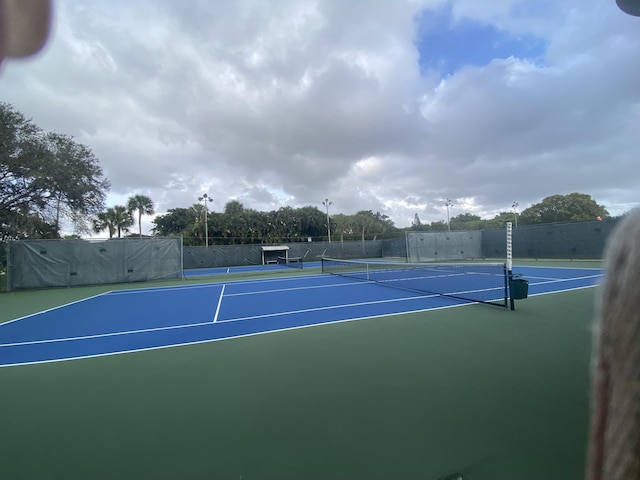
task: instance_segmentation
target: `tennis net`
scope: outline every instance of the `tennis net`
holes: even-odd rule
[[[302,269],[303,267],[303,258],[301,257],[285,257],[279,256],[277,260],[277,261],[279,265],[283,265],[294,268],[298,268]]]
[[[485,263],[455,263],[449,264],[401,263],[370,261],[362,261],[322,258],[322,272],[365,281],[375,282],[402,289],[444,296],[507,307],[507,271],[505,264]]]

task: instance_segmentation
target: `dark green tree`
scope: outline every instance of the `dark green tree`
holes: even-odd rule
[[[45,140],[48,148],[51,153],[49,161],[45,166],[44,172],[46,176],[44,180],[47,184],[47,202],[48,210],[52,212],[53,219],[56,230],[60,230],[60,221],[63,216],[72,221],[78,231],[84,232],[88,231],[87,223],[90,216],[102,211],[109,186],[109,182],[103,177],[103,173],[97,159],[89,147],[75,142],[71,136],[55,133],[48,133]]]
[[[224,214],[222,218],[223,236],[229,238],[230,243],[240,243],[244,232],[248,230],[244,207],[242,203],[236,200],[232,200],[225,205]]]
[[[255,210],[249,209],[244,212],[245,218],[245,229],[246,227],[245,240],[248,243],[260,243],[264,241],[262,233],[265,229],[266,221],[264,214]]]
[[[589,195],[581,193],[572,193],[567,195],[554,195],[544,198],[541,202],[523,210],[518,219],[520,225],[530,224],[595,220],[598,218],[603,219],[608,218],[609,214],[605,207],[600,205]]]
[[[50,153],[46,147],[44,136],[40,129],[22,114],[9,105],[0,102],[0,239],[9,238],[23,238],[31,236],[32,231],[27,228],[29,217],[43,210],[46,205],[46,186],[40,177],[44,164],[50,160]]]
[[[353,235],[353,217],[348,215],[337,213],[339,214],[334,214],[331,218],[332,229],[334,238],[339,235],[341,242],[344,242],[345,235]]]
[[[75,142],[71,136],[44,132],[22,114],[6,103],[0,103],[0,238],[27,238],[40,236],[42,229],[30,230],[34,223],[25,219],[36,215],[43,222],[52,225],[53,236],[58,236],[62,216],[70,219],[79,231],[86,231],[89,216],[97,213],[103,209],[109,183],[105,178],[96,158],[88,147]]]
[[[365,236],[370,230],[373,226],[373,214],[370,210],[368,211],[360,211],[355,214],[352,218],[352,223],[354,230],[358,232],[362,241],[365,241]]]
[[[448,231],[448,226],[446,222],[447,221],[442,220],[440,221],[432,222],[431,225],[431,231]]]
[[[515,226],[515,212],[501,212],[494,217],[494,218],[489,220],[485,220],[483,228],[488,229],[498,229],[505,228],[507,222],[512,222]],[[516,214],[518,215],[518,221],[520,221],[520,214]]]
[[[482,220],[480,216],[468,213],[464,213],[458,215],[451,218],[450,221],[451,230],[476,230],[482,228]]]
[[[197,214],[196,210],[193,208],[179,208],[169,209],[166,214],[157,216],[151,221],[154,225],[152,230],[156,235],[163,236],[172,236],[181,235],[196,222]]]
[[[299,227],[301,236],[304,240],[308,237],[319,237],[325,235],[326,229],[326,213],[313,206],[306,206],[297,210],[300,217],[300,223]]]
[[[290,207],[284,207],[267,213],[245,208],[237,199],[227,203],[223,213],[210,212],[208,216],[209,240],[213,243],[272,243],[306,241],[308,237],[317,238],[327,238],[326,222],[326,214],[315,207],[308,206],[297,209]],[[167,214],[155,216],[153,232],[157,235],[183,235],[185,245],[200,245],[204,240],[204,210],[202,205],[195,204],[189,209],[171,209]],[[331,217],[332,240],[338,234],[343,240],[345,235],[363,235],[361,228],[365,227],[365,235],[370,234],[372,238],[395,229],[391,220],[385,215],[364,210],[358,218],[367,223],[355,227],[355,215],[336,214]]]
[[[371,234],[373,240],[377,239],[378,235],[387,233],[395,229],[393,223],[388,216],[379,212],[374,213],[370,210],[368,211],[360,211],[355,214],[352,219],[353,228],[359,232],[362,241],[364,241],[367,234]]]

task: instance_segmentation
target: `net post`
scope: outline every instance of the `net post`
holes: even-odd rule
[[[511,285],[510,285],[513,274],[512,270],[513,252],[512,253],[513,242],[512,237],[513,231],[512,226],[513,228],[512,222],[507,222],[506,227],[506,250],[507,256],[506,260],[507,278],[508,287],[509,293],[510,307],[511,311],[515,309],[514,301],[511,295],[510,296]]]

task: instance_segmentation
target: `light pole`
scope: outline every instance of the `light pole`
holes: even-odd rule
[[[514,212],[514,216],[515,228],[517,228],[517,209],[519,205],[519,203],[518,202],[514,202],[512,205],[513,210]]]
[[[333,203],[326,198],[322,203],[326,208],[327,216],[327,220],[328,238],[328,242],[331,243],[330,219],[329,214],[329,206]]]
[[[207,202],[212,202],[213,200],[212,198],[207,195],[207,193],[206,193],[202,195],[204,196],[198,197],[199,202],[200,201],[204,201],[205,213],[205,232],[206,246],[208,249],[208,218],[207,220],[208,207]]]
[[[453,205],[452,201],[450,199],[446,199],[445,204],[445,205],[447,209],[447,221],[448,229],[449,233],[451,231],[450,226],[449,207]]]

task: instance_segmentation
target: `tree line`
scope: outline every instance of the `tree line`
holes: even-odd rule
[[[313,205],[300,208],[285,207],[269,212],[263,212],[246,208],[239,202],[235,200],[227,203],[223,212],[206,212],[204,204],[195,204],[190,207],[170,209],[166,214],[157,216],[153,221],[155,234],[160,236],[183,235],[185,245],[205,245],[207,232],[209,244],[230,244],[275,243],[313,240],[326,240],[330,236],[336,241],[373,239],[394,234],[398,231],[389,217],[378,212],[361,211],[353,215],[336,214],[329,218],[329,229],[327,225],[327,215]],[[208,223],[205,230],[205,217]]]
[[[105,208],[105,199],[110,187],[96,157],[88,146],[80,144],[68,135],[44,131],[10,105],[0,102],[0,241],[34,238],[60,238],[63,222],[71,223],[78,234],[107,232],[110,238],[133,234],[130,227],[138,224],[137,236],[142,237],[142,215],[154,215],[154,201],[146,195],[133,194],[126,204]],[[492,219],[485,219],[470,213],[463,213],[451,218],[448,223],[443,220],[422,224],[417,213],[411,226],[398,229],[387,215],[369,210],[360,211],[353,215],[335,214],[329,217],[317,207],[307,206],[300,208],[284,207],[267,213],[246,208],[236,200],[227,203],[223,212],[210,212],[205,204],[197,203],[187,208],[173,208],[153,219],[152,235],[164,236],[181,235],[186,245],[223,244],[244,243],[273,243],[329,239],[339,241],[387,238],[400,235],[407,229],[426,231],[468,230],[502,228],[509,221],[519,225],[604,219],[609,217],[607,210],[585,193],[573,193],[566,195],[552,195],[518,213],[514,210],[501,212]]]
[[[157,216],[153,221],[153,233],[162,236],[182,235],[186,245],[204,245],[207,231],[209,244],[270,243],[304,241],[310,238],[317,240],[327,240],[330,234],[333,241],[370,240],[396,237],[403,234],[404,230],[432,231],[497,229],[504,228],[507,222],[518,225],[595,220],[602,220],[609,217],[607,210],[586,194],[572,193],[567,195],[552,195],[518,213],[514,210],[501,212],[491,219],[484,219],[468,212],[452,217],[448,223],[442,220],[430,223],[421,223],[417,213],[411,226],[406,228],[397,228],[388,216],[371,210],[358,212],[354,215],[337,214],[330,216],[328,229],[326,214],[316,207],[310,206],[299,208],[284,207],[272,212],[261,212],[246,208],[238,201],[229,202],[222,213],[210,212],[205,216],[205,205],[195,204],[188,208],[170,209],[166,214]],[[207,218],[207,229],[203,226]]]
[[[448,225],[444,220],[430,223],[421,223],[417,213],[409,229],[423,231],[472,230],[493,229],[504,228],[507,222],[517,225],[527,225],[603,220],[611,217],[605,206],[600,205],[588,194],[575,192],[565,195],[556,194],[546,197],[541,202],[534,204],[520,212],[514,210],[500,212],[491,219],[483,219],[479,216],[469,213],[460,214],[451,218]]]

